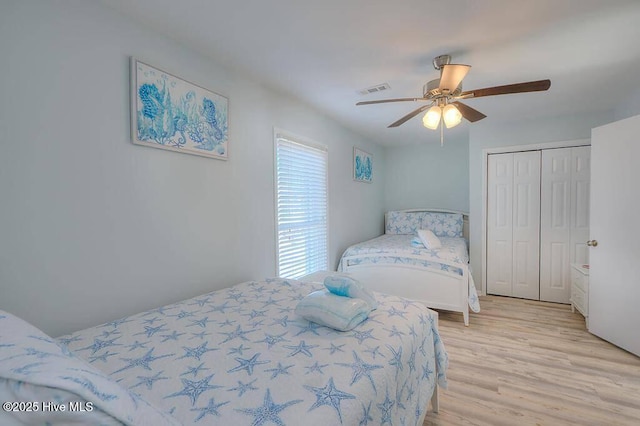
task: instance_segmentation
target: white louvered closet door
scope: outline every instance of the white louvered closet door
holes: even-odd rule
[[[488,189],[487,210],[488,214],[487,235],[487,293],[492,294],[518,297],[537,300],[539,296],[539,216],[540,172],[540,151],[489,155],[488,161]]]

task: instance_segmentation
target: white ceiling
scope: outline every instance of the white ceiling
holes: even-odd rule
[[[474,124],[466,122],[446,132],[452,137],[465,134],[471,126],[481,126],[485,123],[520,120],[524,118],[610,110],[640,84],[640,0],[326,0],[322,1],[288,0],[100,0],[105,4],[197,50],[278,90],[284,91],[310,104],[359,133],[385,145],[392,146],[439,140],[439,133],[423,128],[419,116],[393,130],[386,126],[419,106],[413,102],[355,107],[359,100],[420,96],[424,82],[439,77],[431,64],[433,57],[442,54],[452,54],[452,62],[473,65],[464,82],[464,90],[549,78],[552,83],[549,92],[519,94],[467,100],[468,104],[486,114],[487,118]],[[356,91],[384,82],[389,83],[392,89],[376,95],[361,96]]]

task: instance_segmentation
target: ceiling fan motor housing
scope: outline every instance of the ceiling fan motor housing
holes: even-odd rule
[[[423,87],[423,97],[429,99],[433,99],[444,96],[440,89],[439,90],[440,79],[435,79],[426,83]],[[462,91],[462,83],[460,83],[456,89],[451,93],[449,93],[448,97],[454,97],[459,95]]]

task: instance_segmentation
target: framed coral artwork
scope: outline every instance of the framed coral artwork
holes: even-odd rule
[[[208,90],[131,57],[131,88],[132,140],[134,144],[226,160],[228,156],[228,98]]]
[[[354,147],[353,162],[354,180],[362,182],[371,183],[372,181],[372,154],[366,152],[358,148]]]

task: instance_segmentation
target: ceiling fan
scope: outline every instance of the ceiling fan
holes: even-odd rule
[[[400,98],[358,102],[356,105],[365,105],[394,102],[417,101],[429,102],[390,124],[389,128],[398,127],[422,112],[428,110],[423,119],[423,126],[435,130],[443,122],[448,129],[460,123],[462,118],[474,123],[486,117],[483,113],[459,101],[461,99],[466,99],[507,94],[541,91],[548,90],[551,83],[549,79],[491,87],[462,92],[462,81],[471,67],[468,65],[450,64],[451,59],[450,55],[441,55],[434,58],[433,63],[434,68],[440,71],[440,78],[432,80],[425,84],[423,88],[423,98]]]

